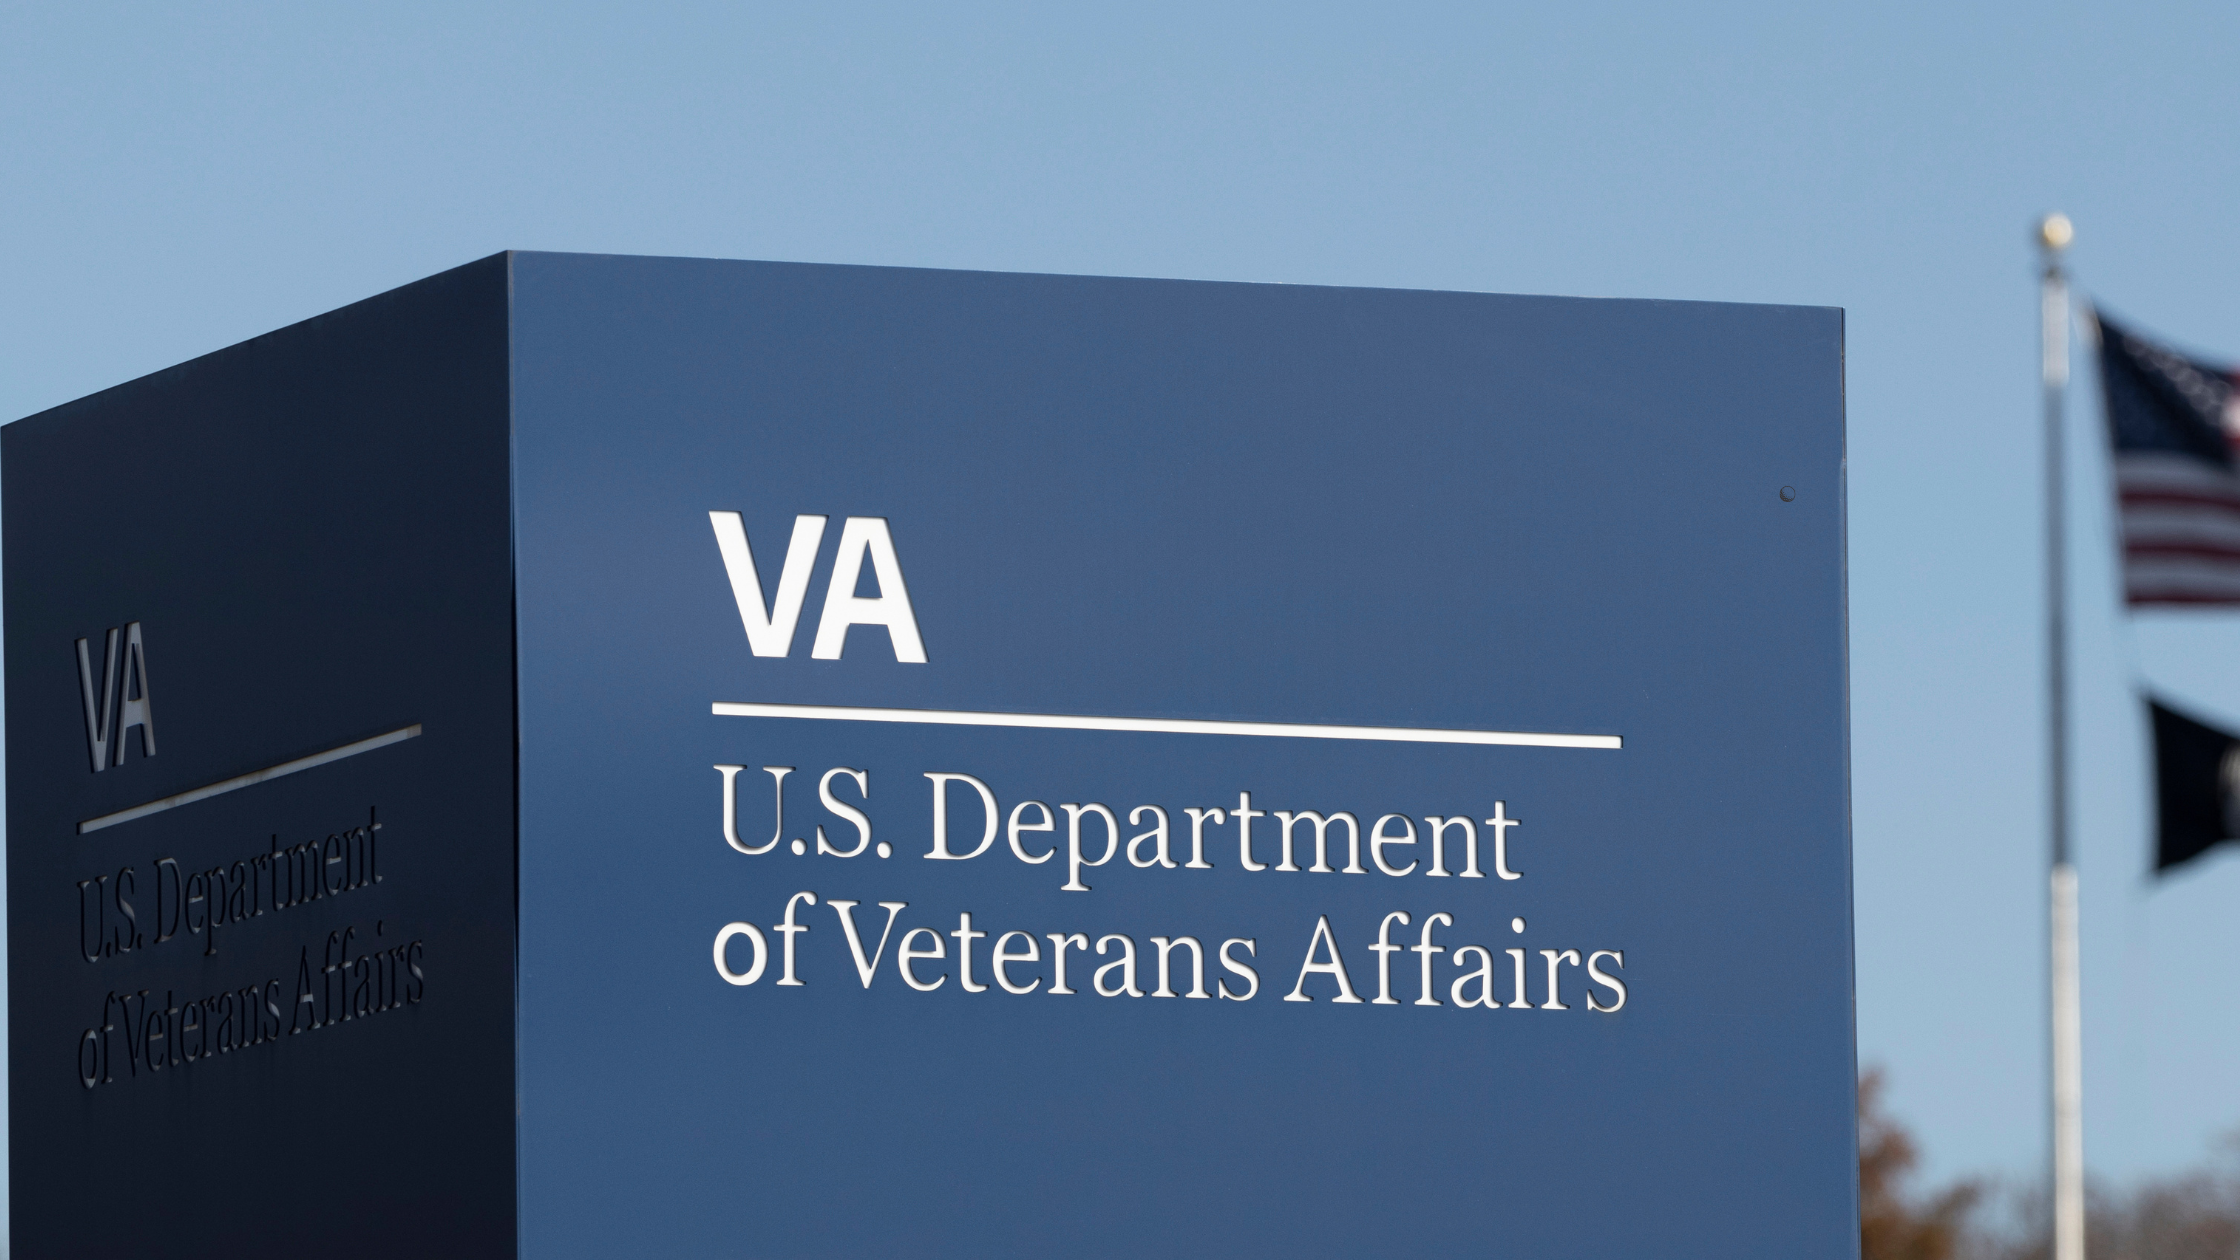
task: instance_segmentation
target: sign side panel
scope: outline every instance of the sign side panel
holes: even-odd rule
[[[504,258],[488,259],[5,427],[4,442],[11,1148],[14,1254],[26,1256],[510,1256],[514,1253],[513,1000],[515,801]]]

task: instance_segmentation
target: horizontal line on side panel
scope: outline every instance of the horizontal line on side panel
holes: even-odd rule
[[[78,834],[83,835],[276,778],[340,760],[418,736],[422,733],[422,725],[416,724],[215,783],[81,822],[77,828]]]

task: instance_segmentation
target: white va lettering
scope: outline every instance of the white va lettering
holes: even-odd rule
[[[839,660],[851,626],[884,626],[897,662],[926,663],[927,657],[887,521],[877,517],[850,517],[845,520],[811,654],[814,660]],[[827,520],[823,515],[797,515],[777,588],[767,605],[743,521],[738,512],[710,511],[710,519],[752,653],[764,657],[788,657]],[[864,598],[855,593],[867,555],[880,592]]]
[[[828,518],[822,515],[797,515],[774,600],[766,610],[762,589],[741,516],[738,512],[710,511],[710,518],[751,649],[754,656],[783,657],[789,654],[815,557]]]
[[[811,654],[814,659],[839,659],[850,625],[886,626],[897,662],[924,663],[927,659],[897,557],[885,519],[850,516],[844,523],[825,604]],[[868,552],[881,594],[869,599],[854,595],[864,557]]]

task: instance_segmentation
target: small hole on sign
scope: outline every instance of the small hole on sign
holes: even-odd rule
[[[1779,492],[1781,500],[1785,502],[1790,502],[1794,501],[1796,494],[1795,488],[1790,486],[1782,486]]]

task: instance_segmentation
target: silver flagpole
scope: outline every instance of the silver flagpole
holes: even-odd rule
[[[2064,516],[2064,399],[2068,378],[2068,294],[2061,259],[2074,234],[2068,218],[2055,213],[2041,220],[2037,231],[2043,258],[2041,286],[2042,376],[2046,437],[2049,818],[2051,839],[2049,894],[2051,1099],[2050,1119],[2054,1260],[2084,1260],[2085,1236],[2081,1098],[2081,1031],[2078,932],[2078,881],[2068,833],[2066,639]]]

